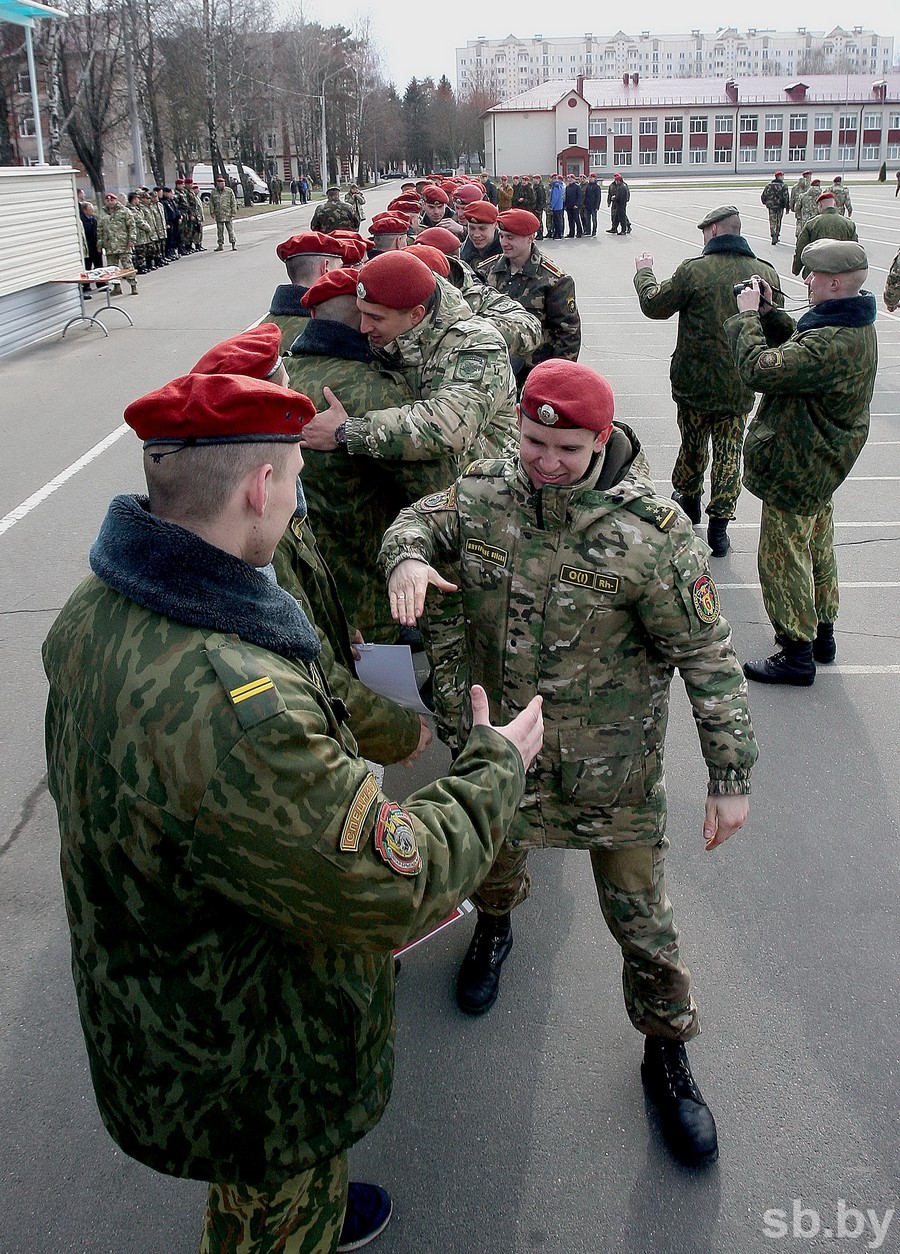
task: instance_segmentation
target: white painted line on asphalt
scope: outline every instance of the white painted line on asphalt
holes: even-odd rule
[[[846,589],[887,589],[900,588],[900,582],[846,582],[839,579],[839,586],[842,591]],[[731,590],[761,590],[761,583],[725,583],[716,581],[716,587],[720,590],[726,589]]]
[[[900,675],[900,665],[874,666],[828,665],[817,668],[817,677],[822,677],[830,675]]]
[[[0,519],[0,536],[28,514],[83,468],[89,464],[109,448],[130,429],[124,422],[117,428],[14,509]]]
[[[875,529],[895,527],[900,527],[900,520],[892,521],[860,522],[835,522],[835,528],[852,528]],[[730,522],[729,528],[750,528],[759,529],[759,522],[752,523]],[[900,539],[900,536],[890,536],[883,539],[892,540]]]

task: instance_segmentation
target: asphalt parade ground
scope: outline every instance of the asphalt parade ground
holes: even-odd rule
[[[869,441],[835,503],[842,600],[836,658],[810,689],[751,687],[751,704],[760,750],[749,827],[720,850],[705,853],[701,836],[705,775],[689,704],[676,679],[668,737],[669,886],[705,1027],[690,1051],[695,1075],[718,1121],[722,1157],[714,1168],[690,1173],[670,1160],[641,1089],[641,1044],[623,1009],[618,955],[599,913],[586,853],[534,853],[534,894],[514,915],[515,942],[495,1008],[480,1020],[462,1016],[453,999],[454,974],[469,940],[471,921],[458,922],[405,956],[398,986],[397,1070],[393,1099],[380,1126],[351,1152],[351,1174],[389,1187],[396,1205],[392,1224],[373,1249],[390,1254],[736,1254],[855,1248],[900,1251],[900,1051],[897,880],[900,851],[900,319],[885,312],[880,292],[900,239],[900,205],[891,187],[851,186],[855,221],[871,262],[868,288],[877,294],[880,361]],[[207,251],[140,280],[140,296],[120,298],[136,326],[79,330],[0,361],[0,658],[0,953],[0,1254],[193,1254],[199,1242],[205,1185],[160,1177],[121,1154],[102,1128],[91,1090],[69,969],[54,810],[46,790],[42,732],[45,690],[39,647],[60,606],[87,570],[87,554],[112,495],[142,489],[138,441],[120,422],[126,403],[189,369],[210,345],[260,320],[283,273],[274,245],[309,223],[311,207],[286,207],[237,224],[238,250],[214,253],[214,229],[206,230]],[[677,325],[643,319],[632,285],[635,254],[651,251],[660,279],[702,246],[696,222],[717,203],[737,203],[751,247],[779,269],[790,308],[803,311],[806,288],[790,276],[794,218],[787,217],[781,246],[772,245],[758,188],[632,186],[632,235],[612,238],[604,206],[597,238],[549,243],[545,251],[575,278],[585,340],[581,359],[610,377],[620,417],[637,431],[665,495],[678,441],[667,371]],[[755,565],[760,503],[745,493],[730,528],[733,550],[712,567],[741,659],[773,651]],[[398,798],[444,770],[448,756],[438,747],[411,771],[388,769],[385,790]],[[395,184],[367,193],[371,215],[394,193]]]

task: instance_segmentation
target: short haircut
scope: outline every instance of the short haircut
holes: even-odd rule
[[[740,235],[742,230],[741,218],[737,213],[726,218],[720,219],[716,224],[718,234],[731,235]]]
[[[375,249],[379,251],[389,251],[395,248],[395,241],[400,238],[406,238],[406,232],[395,232],[393,233],[373,233],[371,237]]]
[[[293,285],[309,287],[322,274],[322,261],[342,263],[342,258],[337,255],[301,253],[287,258],[285,262],[286,271]],[[329,268],[337,268],[337,265],[329,265]]]
[[[221,515],[236,487],[249,472],[265,464],[271,464],[277,469],[285,465],[291,444],[272,441],[265,442],[205,445],[183,447],[156,445],[144,450],[144,472],[148,489],[150,511],[157,516],[187,526],[213,522]],[[152,458],[162,454],[158,462]]]
[[[357,304],[357,296],[350,294],[336,296],[321,302],[315,308],[313,312],[316,318],[334,321],[357,330],[360,326],[361,314]]]

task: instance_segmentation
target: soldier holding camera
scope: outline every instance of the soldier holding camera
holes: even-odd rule
[[[734,514],[741,487],[741,453],[745,426],[755,393],[740,379],[722,326],[734,309],[733,286],[757,273],[765,278],[778,305],[783,304],[778,275],[771,265],[756,258],[742,234],[738,208],[728,205],[711,210],[698,225],[705,241],[701,255],[684,261],[668,281],[659,283],[652,272],[653,257],[647,252],[636,258],[635,286],[643,314],[654,319],[665,319],[679,313],[678,337],[669,372],[682,441],[672,475],[673,497],[695,525],[700,522],[704,475],[712,442],[711,494],[708,508],[708,540],[714,556],[725,556],[730,546],[726,526]]]

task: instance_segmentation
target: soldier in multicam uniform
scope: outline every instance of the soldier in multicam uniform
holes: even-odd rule
[[[589,849],[602,912],[624,955],[625,1002],[634,1026],[646,1036],[643,1074],[674,1152],[690,1164],[710,1161],[718,1155],[715,1123],[692,1079],[684,1046],[700,1028],[665,886],[666,812],[663,757],[669,685],[678,666],[693,709],[710,775],[704,825],[707,849],[719,845],[746,822],[750,775],[756,752],[742,675],[706,564],[706,551],[679,510],[657,496],[635,434],[613,420],[613,394],[605,379],[578,363],[547,361],[530,374],[521,401],[521,450],[517,458],[472,463],[448,490],[403,512],[386,535],[379,561],[388,577],[392,608],[401,623],[410,624],[422,610],[428,585],[450,587],[437,571],[449,560],[458,568],[466,632],[459,646],[470,674],[479,674],[496,709],[515,711],[535,692],[542,696],[547,735],[507,843],[473,899],[479,911],[475,934],[458,976],[457,1002],[467,1014],[485,1013],[497,998],[501,967],[511,947],[510,912],[529,895],[528,850],[547,847]],[[464,700],[460,731],[469,724]]]
[[[810,187],[810,181],[812,174],[811,170],[805,170],[791,189],[790,196],[790,203],[789,207],[791,212],[796,215],[798,213],[801,200]]]
[[[189,205],[190,239],[190,248],[194,251],[205,251],[202,241],[204,219],[205,215],[203,203],[198,184],[185,182],[185,194]]]
[[[353,210],[357,219],[356,228],[358,230],[365,216],[363,209],[366,203],[366,199],[356,183],[353,183],[345,195],[344,200]]]
[[[237,249],[233,225],[233,221],[238,209],[236,196],[234,190],[226,185],[224,177],[220,176],[215,179],[215,185],[210,195],[210,211],[216,223],[217,231],[217,244],[216,251],[222,251],[224,247],[224,238],[226,229],[232,250]]]
[[[331,187],[327,189],[325,201],[319,204],[314,212],[309,229],[327,234],[336,229],[344,229],[357,230],[360,224],[359,219],[354,209],[347,204],[340,201],[340,187]]]
[[[538,219],[527,210],[509,210],[498,218],[503,257],[482,262],[475,269],[487,284],[513,298],[538,317],[542,325],[543,337],[540,347],[530,355],[516,357],[512,363],[519,392],[532,368],[539,363],[553,357],[577,360],[581,344],[581,324],[575,300],[575,282],[536,248],[535,239],[539,224]]]
[[[487,320],[473,317],[468,306],[451,284],[435,276],[422,261],[401,251],[379,255],[362,268],[357,291],[362,318],[360,328],[384,366],[403,373],[417,399],[413,403],[351,416],[336,397],[303,432],[304,446],[329,452],[344,445],[348,455],[367,454],[371,457],[415,461],[509,455],[517,446],[514,385],[506,346],[499,332]]]
[[[115,266],[123,270],[134,270],[133,250],[136,242],[136,226],[134,216],[130,210],[119,203],[118,198],[112,193],[105,193],[103,210],[97,215],[98,224],[97,245],[106,255],[106,266]],[[128,279],[133,296],[138,293],[136,278],[133,272]],[[120,284],[117,280],[110,289],[112,295],[122,294]]]
[[[887,277],[883,294],[884,303],[889,312],[894,312],[900,305],[900,252],[899,250],[892,263]]]
[[[319,639],[294,598],[279,588],[264,570],[296,507],[297,437],[314,408],[307,399],[273,384],[229,375],[189,375],[130,405],[125,418],[143,440],[150,498],[116,497],[90,555],[93,573],[69,599],[43,647],[50,690],[46,722],[49,787],[58,811],[75,983],[98,1104],[109,1132],[125,1152],[166,1175],[210,1180],[202,1254],[229,1254],[262,1249],[318,1254],[362,1248],[387,1224],[392,1206],[385,1191],[347,1183],[346,1149],[378,1122],[391,1089],[394,997],[392,949],[435,926],[484,876],[516,811],[542,731],[538,701],[509,728],[491,729],[483,690],[473,691],[477,727],[450,775],[397,804],[380,793],[321,669]]]
[[[765,683],[807,686],[815,682],[816,662],[829,663],[835,658],[834,626],[839,600],[836,562],[833,545],[833,493],[849,473],[866,441],[877,365],[876,306],[874,295],[860,290],[867,274],[867,254],[857,242],[821,239],[807,246],[802,255],[811,309],[795,324],[787,314],[760,303],[773,299],[766,283],[754,283],[737,297],[738,313],[725,323],[737,367],[745,384],[763,395],[744,442],[744,481],[748,490],[763,501],[758,560],[763,601],[781,650],[768,658],[744,664],[747,676]]]
[[[152,256],[156,269],[169,264],[166,255],[166,222],[158,191],[155,189],[147,194],[147,199],[149,216],[152,226],[152,239],[153,243]]]
[[[795,240],[799,235],[807,222],[819,212],[817,204],[818,198],[822,191],[821,178],[813,178],[808,189],[798,200],[795,216]]]
[[[843,183],[841,175],[834,176],[832,189],[835,199],[835,203],[839,213],[852,218],[852,205],[849,190]]]
[[[755,274],[764,274],[780,305],[784,304],[777,273],[770,265],[757,259],[741,232],[741,220],[736,206],[722,206],[708,213],[698,225],[703,234],[704,247],[700,256],[683,261],[669,280],[659,284],[652,271],[653,259],[647,252],[636,259],[635,286],[643,314],[652,319],[666,319],[678,313],[678,336],[669,371],[681,442],[672,476],[673,496],[694,524],[700,523],[704,476],[712,443],[711,488],[707,539],[715,556],[724,556],[730,546],[727,534],[728,521],[734,517],[741,486],[741,451],[747,418],[754,402],[754,392],[741,382],[722,326],[733,310],[733,286]]]
[[[149,218],[145,213],[140,201],[140,194],[136,192],[130,192],[127,198],[128,209],[133,214],[135,233],[135,241],[133,253],[133,263],[138,275],[149,273],[149,250],[151,243],[151,224]]]
[[[784,214],[790,207],[790,192],[785,184],[783,171],[777,171],[772,181],[764,188],[760,198],[762,204],[767,208],[771,241],[774,246],[779,242],[780,232]]]
[[[305,292],[321,275],[344,264],[344,246],[338,238],[315,231],[306,231],[293,236],[276,247],[276,255],[284,263],[290,283],[276,286],[266,319],[278,325],[282,332],[282,352],[286,354],[303,329],[309,316],[309,310],[301,303]]]
[[[833,192],[829,189],[816,197],[816,212],[811,216],[805,216],[804,224],[797,237],[792,265],[792,273],[797,276],[802,272],[801,257],[807,245],[819,239],[827,238],[839,240],[857,240],[856,224],[850,219],[843,216],[837,211]]]

